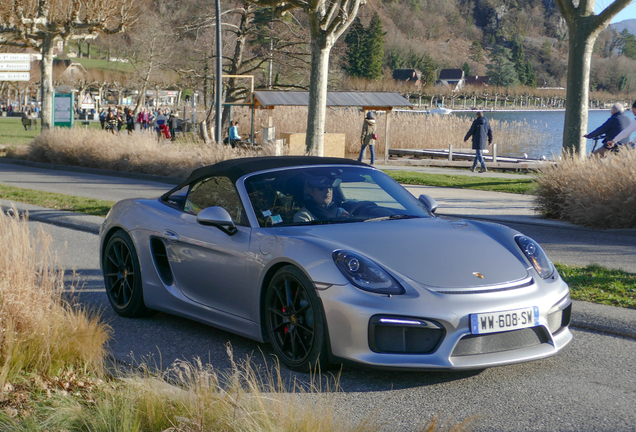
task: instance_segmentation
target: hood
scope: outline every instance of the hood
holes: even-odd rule
[[[371,222],[304,227],[305,235],[326,240],[337,249],[348,250],[362,254],[384,267],[431,288],[457,288],[484,287],[517,281],[529,276],[526,267],[509,249],[477,226],[465,221],[452,222],[434,218]],[[508,248],[517,248],[512,238]],[[480,273],[484,279],[478,277],[473,273]]]
[[[487,121],[487,119],[486,118],[482,116],[475,119],[475,123],[479,125],[482,125],[486,123]]]
[[[365,121],[372,125],[376,123],[375,119],[365,119]]]

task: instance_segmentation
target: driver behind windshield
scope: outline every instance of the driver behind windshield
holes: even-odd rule
[[[350,215],[342,208],[337,206],[333,199],[333,188],[340,186],[341,180],[336,178],[331,178],[323,176],[311,176],[306,179],[304,189],[304,206],[294,215],[293,222],[304,222],[332,220],[338,218],[347,217]]]

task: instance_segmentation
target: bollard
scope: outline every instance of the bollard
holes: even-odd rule
[[[449,148],[448,161],[452,161],[453,159],[453,145],[451,144],[449,144]]]
[[[495,142],[493,145],[493,163],[497,163],[497,145]]]

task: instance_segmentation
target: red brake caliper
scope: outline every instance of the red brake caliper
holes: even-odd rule
[[[284,334],[287,334],[288,330],[288,326],[285,326],[284,330]],[[282,312],[285,313],[286,313],[286,309],[283,305],[282,307]]]

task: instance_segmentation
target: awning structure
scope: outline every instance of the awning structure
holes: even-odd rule
[[[359,107],[365,111],[386,111],[385,138],[385,163],[388,163],[389,151],[389,135],[390,113],[395,108],[413,108],[413,106],[408,100],[398,93],[394,92],[327,92],[327,107]],[[278,106],[309,106],[309,92],[303,91],[254,91],[254,106],[258,108],[270,110],[269,121],[269,127],[273,127],[271,110]]]

